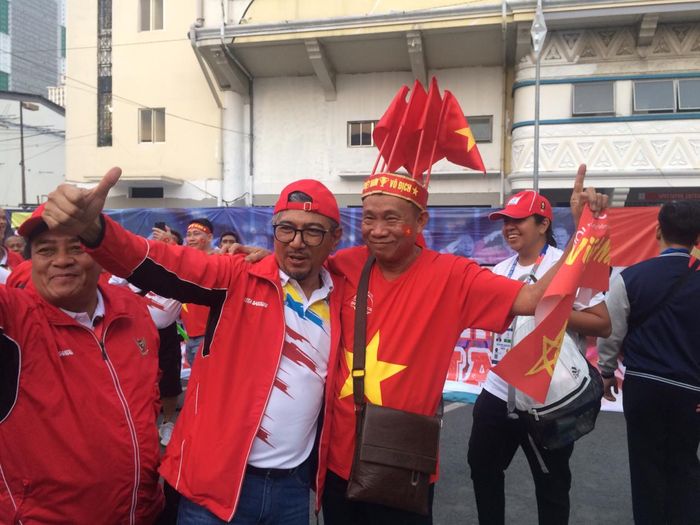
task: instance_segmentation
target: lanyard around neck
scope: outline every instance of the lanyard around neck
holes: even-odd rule
[[[531,270],[527,280],[529,281],[534,279],[536,281],[535,275],[547,251],[549,244],[545,243],[533,266]],[[519,255],[513,261],[508,273],[507,277],[511,279],[517,264],[519,261]]]

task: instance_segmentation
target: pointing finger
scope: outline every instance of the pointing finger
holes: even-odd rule
[[[578,169],[575,179],[574,188],[574,193],[579,193],[583,191],[584,187],[584,181],[586,173],[586,168],[587,170],[586,164],[581,164]]]

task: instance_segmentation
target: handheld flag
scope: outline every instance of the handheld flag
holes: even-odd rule
[[[594,218],[587,205],[579,222],[574,244],[565,261],[549,285],[535,311],[536,326],[533,331],[508,352],[493,370],[498,375],[513,386],[541,403],[545,402],[562,343],[567,324],[578,288],[582,285],[595,290],[607,290],[609,281],[610,255],[607,215]]]

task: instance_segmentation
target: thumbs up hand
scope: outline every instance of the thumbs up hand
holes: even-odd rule
[[[42,216],[49,229],[79,236],[88,243],[96,243],[100,237],[102,226],[99,218],[104,206],[109,191],[118,181],[121,175],[121,169],[116,167],[109,170],[103,177],[96,187],[89,189],[82,189],[70,184],[62,184],[49,194]]]

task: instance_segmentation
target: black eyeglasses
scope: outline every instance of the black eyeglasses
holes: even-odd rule
[[[274,224],[273,226],[274,236],[277,241],[286,244],[292,243],[296,237],[297,233],[301,234],[302,243],[310,247],[315,247],[320,245],[323,241],[325,234],[330,232],[332,230],[325,230],[318,228],[311,227],[311,228],[298,229],[286,224]]]

